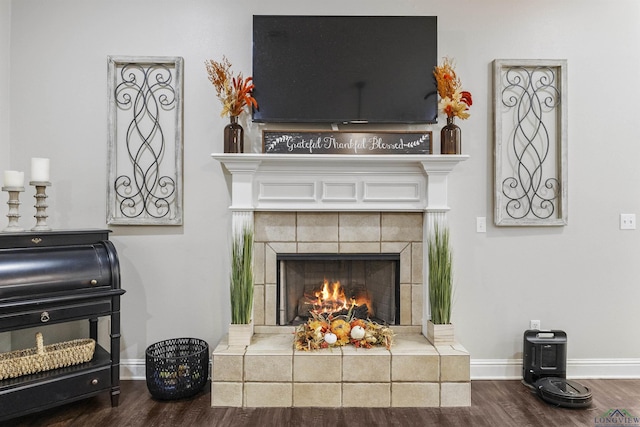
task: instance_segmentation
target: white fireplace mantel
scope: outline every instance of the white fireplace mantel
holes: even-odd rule
[[[231,177],[231,210],[235,212],[244,211],[408,211],[445,212],[449,210],[447,199],[447,177],[457,164],[468,159],[468,155],[347,155],[331,154],[323,155],[287,154],[215,154],[211,156],[220,162],[224,169]]]

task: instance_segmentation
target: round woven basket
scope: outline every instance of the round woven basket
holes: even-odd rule
[[[163,341],[150,345],[146,350],[146,383],[149,391],[155,399],[169,400],[178,399],[193,396],[201,390],[207,381],[209,358],[209,346],[205,341],[193,338],[177,338]]]

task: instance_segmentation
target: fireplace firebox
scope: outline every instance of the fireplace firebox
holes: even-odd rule
[[[369,318],[383,324],[394,325],[399,324],[400,308],[400,255],[395,253],[355,254],[277,254],[277,296],[278,300],[276,317],[279,325],[296,325],[306,321],[315,314],[324,314],[343,315],[348,313],[361,318]]]

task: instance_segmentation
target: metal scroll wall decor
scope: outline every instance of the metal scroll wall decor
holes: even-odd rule
[[[182,115],[183,59],[178,57],[121,57],[109,56],[108,61],[109,112],[109,167],[107,223],[118,225],[182,225]]]
[[[559,226],[567,224],[567,123],[566,60],[494,60],[495,165],[495,224],[499,226]]]

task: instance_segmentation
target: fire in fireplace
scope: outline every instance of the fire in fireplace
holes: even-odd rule
[[[320,290],[314,290],[312,295],[306,292],[299,300],[298,308],[297,312],[299,317],[307,318],[314,314],[346,314],[350,311],[354,312],[356,317],[361,318],[373,317],[374,313],[370,295],[366,288],[358,287],[353,287],[348,297],[340,281],[330,282],[325,278]]]
[[[368,318],[384,324],[394,325],[399,323],[399,271],[400,254],[279,254],[277,258],[278,266],[278,310],[277,317],[279,325],[296,325],[306,321],[313,314],[325,314],[342,315],[350,313],[359,318]]]

